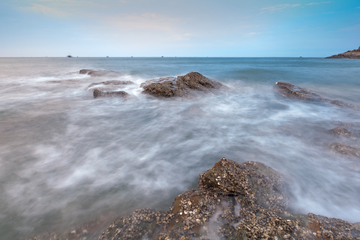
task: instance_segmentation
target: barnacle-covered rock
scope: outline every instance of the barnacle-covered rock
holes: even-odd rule
[[[188,240],[192,239],[203,240],[218,240],[227,239],[231,240],[254,239],[312,239],[316,240],[325,239],[360,239],[360,224],[352,224],[339,219],[325,217],[312,214],[305,215],[292,213],[287,208],[287,199],[283,175],[259,162],[246,162],[242,164],[223,158],[211,169],[200,175],[197,189],[191,189],[177,196],[169,211],[165,212],[145,209],[136,211],[130,216],[118,219],[104,231],[98,240],[118,240],[122,239],[129,240],[140,240],[144,239],[155,240]]]

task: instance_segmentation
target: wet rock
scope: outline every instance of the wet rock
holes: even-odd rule
[[[355,131],[352,132],[345,128],[339,127],[333,129],[332,130],[331,128],[330,133],[335,136],[344,137],[353,140],[357,140],[360,135],[360,132],[355,130]]]
[[[309,90],[302,88],[286,82],[275,82],[277,83],[273,86],[281,96],[289,98],[296,99],[311,101],[321,101],[324,99],[319,95],[314,93],[309,91]]]
[[[334,121],[333,124],[340,127],[360,127],[360,123],[356,122],[348,122]]]
[[[221,89],[227,89],[226,86],[216,81],[210,79],[197,72],[191,72],[183,76],[162,78],[153,80],[149,80],[139,85],[144,89],[143,92],[157,97],[161,97],[165,98],[172,97],[180,97],[191,98],[197,93],[201,92],[206,93],[214,93]]]
[[[125,98],[125,99],[129,97],[130,96],[127,92],[123,91],[113,91],[105,89],[100,88],[96,88],[93,90],[93,94],[94,98],[105,97],[118,97]]]
[[[114,76],[119,75],[119,73],[114,71],[104,70],[100,70],[86,69],[82,69],[78,72],[81,74],[89,75],[93,77],[97,77],[101,76],[110,75]]]
[[[284,82],[276,82],[274,86],[274,88],[278,94],[284,97],[292,99],[308,101],[324,102],[328,103],[344,108],[350,108],[356,110],[360,110],[360,107],[355,105],[346,103],[338,100],[333,100],[325,98],[307,89],[296,86],[290,83]]]
[[[55,232],[42,234],[42,235],[28,239],[25,240],[84,240],[97,239],[103,227],[109,223],[107,219],[105,218],[100,218],[100,219],[89,222],[75,228],[74,228],[66,233]]]
[[[360,59],[360,46],[358,49],[350,50],[346,52],[340,54],[334,55],[327,57],[328,58],[345,58],[356,59]]]
[[[191,189],[177,196],[169,211],[165,212],[146,209],[137,210],[131,215],[114,221],[100,236],[98,240],[141,239],[167,239],[188,240],[192,239],[205,240],[229,239],[233,240],[248,239],[355,239],[360,236],[360,230],[358,226],[339,219],[329,218],[312,214],[305,215],[291,213],[287,208],[288,201],[284,179],[279,173],[259,162],[248,162],[241,164],[223,158],[212,168],[199,176],[198,189]]]
[[[109,80],[111,81],[106,81],[98,83],[93,83],[88,86],[88,88],[90,88],[94,86],[101,85],[119,86],[124,85],[130,85],[135,84],[134,82],[130,81],[125,81],[113,80]]]
[[[340,143],[334,143],[330,144],[330,149],[335,152],[340,154],[349,156],[354,157],[360,158],[360,147],[351,146],[346,144]]]
[[[287,207],[288,201],[287,197],[285,194],[285,190],[282,176],[272,169],[259,162],[247,162],[241,165],[240,165],[233,161],[224,158],[213,166],[214,167],[203,174],[200,173],[198,187],[201,189],[207,189],[222,194],[228,195],[241,196],[241,205],[255,204],[259,204],[266,208],[275,209],[282,209]]]

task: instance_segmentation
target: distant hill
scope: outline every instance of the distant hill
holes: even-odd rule
[[[345,58],[356,59],[360,59],[360,47],[357,49],[355,49],[351,51],[350,50],[346,52],[335,55],[333,55],[326,58]]]

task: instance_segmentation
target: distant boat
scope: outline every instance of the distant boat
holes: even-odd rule
[[[299,57],[302,58],[302,56]]]
[[[105,57],[108,58],[109,58],[109,56]]]
[[[67,56],[68,58],[72,58],[72,56],[70,55]]]
[[[161,57],[164,58],[164,56]]]

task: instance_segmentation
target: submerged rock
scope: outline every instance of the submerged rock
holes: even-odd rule
[[[90,88],[94,86],[101,85],[108,85],[112,86],[117,85],[115,86],[122,85],[130,85],[135,84],[134,82],[130,81],[126,81],[112,80],[108,80],[110,81],[106,81],[98,83],[93,83],[88,86],[88,88]]]
[[[170,97],[183,97],[188,98],[193,96],[197,93],[201,92],[206,93],[214,93],[221,89],[227,89],[226,86],[216,81],[210,79],[197,72],[191,72],[183,76],[162,78],[159,79],[149,80],[139,85],[144,89],[143,92],[154,96],[167,98]]]
[[[346,52],[340,54],[334,55],[327,57],[328,58],[345,58],[356,59],[360,59],[360,46],[358,49],[350,50]]]
[[[113,91],[105,89],[100,88],[96,88],[93,90],[93,94],[94,98],[105,97],[119,97],[126,98],[130,96],[127,92],[123,91]]]
[[[330,145],[330,149],[337,153],[349,156],[354,157],[360,158],[360,147],[351,146],[346,144],[340,143],[333,143],[331,144]]]
[[[114,71],[104,70],[82,69],[78,72],[81,74],[89,75],[93,77],[96,77],[108,75],[118,75],[120,74]]]
[[[332,130],[331,128],[330,133],[335,136],[344,137],[353,140],[357,140],[360,136],[360,132],[355,130],[356,131],[351,131],[345,128],[339,127],[333,129]]]
[[[302,88],[286,82],[276,82],[274,87],[281,96],[289,98],[302,100],[313,101],[321,101],[324,99],[319,95],[314,93],[309,91],[309,90]]]
[[[338,100],[333,100],[325,98],[315,93],[314,93],[307,89],[296,86],[290,83],[284,82],[276,82],[274,86],[275,91],[282,96],[287,98],[300,100],[309,101],[325,102],[344,108],[350,108],[356,110],[360,110],[360,107],[355,105],[346,103]]]
[[[98,240],[163,239],[169,239],[188,240],[193,239],[206,240],[221,239],[237,240],[244,239],[355,239],[360,237],[360,230],[357,225],[339,219],[329,218],[312,214],[305,215],[291,213],[287,208],[288,199],[283,176],[272,169],[259,162],[248,162],[241,164],[223,158],[212,168],[199,176],[198,189],[191,189],[176,197],[168,212],[147,209],[137,210],[130,216],[121,218],[113,222],[100,236]]]

